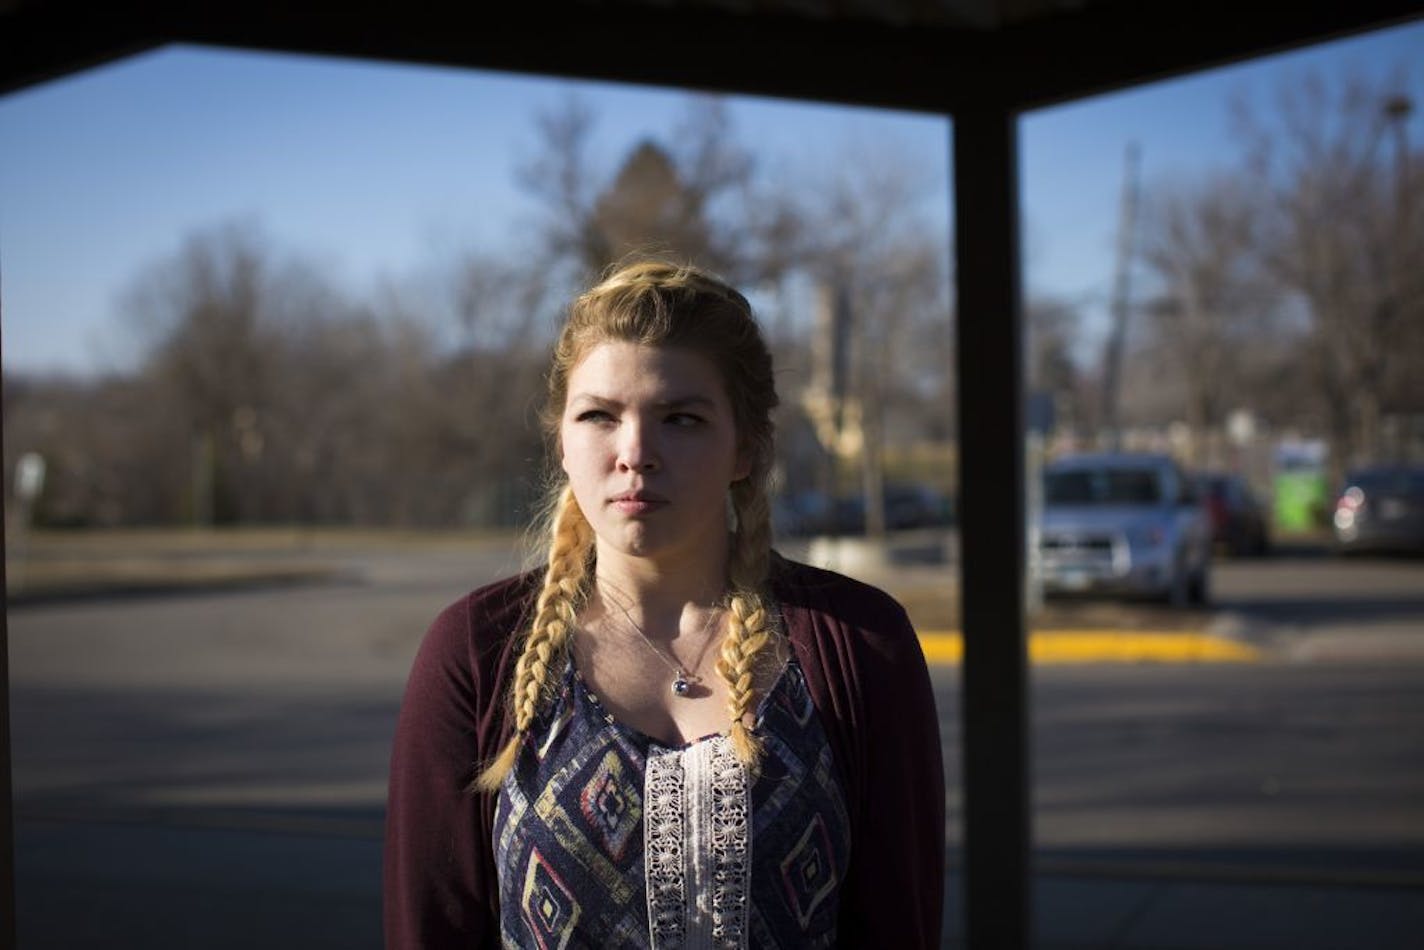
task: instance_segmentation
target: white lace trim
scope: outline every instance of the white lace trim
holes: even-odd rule
[[[726,736],[718,736],[683,749],[650,756],[645,775],[645,857],[650,933],[655,948],[741,948],[747,946],[747,919],[750,864],[750,793],[747,775]]]
[[[649,757],[645,774],[644,802],[645,806],[645,869],[650,935],[653,948],[682,946],[685,931],[685,879],[683,853],[684,827],[683,817],[684,779],[681,763],[675,753]]]

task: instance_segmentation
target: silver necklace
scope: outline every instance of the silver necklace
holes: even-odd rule
[[[615,604],[623,615],[628,623],[651,652],[673,672],[675,677],[670,687],[672,692],[679,697],[687,697],[692,686],[701,683],[702,678],[694,672],[690,672],[676,661],[676,655],[669,649],[666,656],[633,619],[626,606],[617,598],[609,596],[605,592],[605,598]],[[704,634],[711,629],[713,621],[717,618],[718,612],[714,607],[703,629]],[[702,654],[698,658],[693,670],[700,667],[708,644],[704,642]]]

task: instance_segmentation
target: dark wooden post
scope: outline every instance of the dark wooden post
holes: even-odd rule
[[[0,947],[11,948],[16,946],[15,901],[15,866],[13,840],[12,775],[11,760],[10,698],[8,663],[8,607],[0,616]],[[0,592],[5,591],[7,582],[5,567],[5,539],[0,531]],[[0,426],[0,458],[4,458],[3,447],[3,426]]]
[[[967,946],[1000,950],[1028,947],[1031,935],[1027,637],[1024,594],[1025,560],[1025,504],[1023,458],[1022,320],[1019,275],[1017,113],[1006,105],[991,102],[954,113],[955,232],[957,287],[957,346],[960,468],[961,602],[964,647],[962,695],[965,909]]]

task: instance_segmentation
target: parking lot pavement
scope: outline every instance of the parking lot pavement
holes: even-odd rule
[[[512,569],[506,550],[453,544],[434,551],[380,547],[330,555],[359,571],[359,584],[32,605],[10,613],[20,946],[29,947],[378,947],[379,839],[372,816],[381,805],[390,731],[409,659],[431,614],[460,592]],[[1413,786],[1394,791],[1418,728],[1388,718],[1420,691],[1409,682],[1394,705],[1380,703],[1380,675],[1414,676],[1418,666],[1368,666],[1354,661],[1404,656],[1424,639],[1424,564],[1292,557],[1219,565],[1213,610],[1172,612],[1148,605],[1053,601],[1034,627],[1082,644],[1092,635],[1119,651],[1130,638],[1178,647],[1198,633],[1263,650],[1260,663],[1207,666],[1059,666],[1039,680],[1040,713],[1061,699],[1109,704],[1061,717],[1062,730],[1039,748],[1057,750],[1069,772],[1037,790],[1042,801],[1091,789],[1130,800],[1085,808],[1079,822],[1102,834],[1150,836],[1163,828],[1127,808],[1177,808],[1160,800],[1161,786],[1103,780],[1102,756],[1081,753],[1085,741],[1127,758],[1120,775],[1169,781],[1212,760],[1234,736],[1247,743],[1225,780],[1204,774],[1181,790],[1182,806],[1251,833],[1270,829],[1268,815],[1349,836],[1362,824],[1407,812],[1419,798]],[[1253,880],[1231,875],[1184,877],[1071,873],[1049,867],[1037,879],[1037,929],[1044,947],[1404,946],[1424,928],[1424,885]],[[957,573],[952,563],[906,565],[866,578],[900,595],[926,634],[957,628]],[[1273,771],[1289,751],[1310,784],[1296,813],[1274,803],[1293,788]],[[1264,677],[1305,697],[1258,710]],[[1263,801],[1261,809],[1232,812],[1213,798],[1225,788]],[[1325,690],[1341,676],[1340,696],[1364,709],[1335,716],[1324,703]],[[322,819],[251,814],[274,806],[322,808]],[[1360,777],[1377,777],[1389,808],[1361,797]],[[1145,702],[1122,711],[1122,690],[1132,682]],[[335,821],[329,812],[365,808],[364,818]],[[1377,748],[1383,767],[1359,761],[1365,747]],[[1166,741],[1171,735],[1202,744],[1184,752]],[[1044,835],[1064,826],[1062,816],[1037,824]],[[1332,794],[1339,810],[1323,810],[1314,796]],[[939,668],[936,682],[957,683],[955,670]],[[961,938],[952,916],[946,946]],[[1179,696],[1195,697],[1184,717]],[[1322,759],[1320,741],[1339,758]]]
[[[1083,662],[1235,662],[1268,659],[1289,662],[1424,663],[1424,559],[1337,559],[1322,548],[1299,548],[1280,557],[1218,560],[1213,567],[1214,598],[1208,607],[1173,608],[1153,603],[1084,597],[1049,598],[1030,619],[1030,650],[1034,663]],[[957,571],[952,563],[868,567],[858,576],[891,592],[907,607],[932,661],[957,663],[961,650],[954,637],[959,627]]]
[[[1295,662],[1424,662],[1424,559],[1336,558],[1319,537],[1282,541],[1269,558],[1218,559],[1213,566],[1213,601],[1209,608],[1172,609],[1147,603],[1084,598],[1050,598],[1032,616],[1030,626],[1039,636],[1029,645],[1034,662],[1234,662],[1270,656]],[[257,532],[63,536],[31,540],[28,565],[10,563],[11,587],[28,582],[28,603],[71,603],[117,592],[178,593],[320,583],[425,596],[426,609],[520,565],[519,545],[513,537],[434,534],[409,536],[387,532]],[[958,538],[952,530],[901,532],[878,544],[862,538],[791,539],[779,546],[787,556],[843,570],[891,591],[906,605],[933,662],[957,662],[960,648],[952,636],[958,629]]]
[[[1416,887],[1369,887],[1249,880],[1240,876],[1226,880],[1096,876],[1066,876],[1040,872],[1033,880],[1034,946],[1041,950],[1082,950],[1111,947],[1115,950],[1395,950],[1411,946],[1424,928],[1424,891]],[[967,948],[957,874],[950,876],[943,948]]]
[[[101,947],[182,950],[196,946],[236,950],[295,947],[342,950],[380,947],[380,842],[378,837],[135,823],[38,823],[20,823],[15,844],[29,859],[18,879],[18,945],[31,950],[84,950]],[[1033,880],[1034,945],[1042,950],[1112,947],[1121,950],[1390,950],[1407,946],[1424,928],[1424,890],[1419,887],[1252,879],[1250,874],[1224,874],[1219,878],[1066,873],[1039,872]],[[944,948],[966,948],[960,874],[953,868],[947,879]]]
[[[20,821],[16,828],[17,945],[32,950],[83,950],[87,948],[143,948],[147,950],[186,950],[195,946],[236,950],[297,947],[348,950],[380,947],[380,837],[302,833],[290,827],[280,831],[142,822]]]

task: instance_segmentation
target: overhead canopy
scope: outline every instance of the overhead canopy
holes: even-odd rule
[[[1247,0],[550,0],[327,3],[261,0],[247,3],[119,0],[0,0],[0,93],[167,43],[184,42],[495,69],[929,111],[953,115],[957,309],[957,352],[959,406],[961,543],[961,609],[964,638],[961,741],[965,935],[968,946],[1025,947],[1031,943],[1027,664],[1024,600],[1024,480],[1016,115],[1022,111],[1415,18],[1424,12],[1420,0],[1301,0],[1291,6]],[[8,784],[0,783],[0,946],[14,917]],[[0,771],[8,775],[8,736],[0,730]],[[6,659],[0,624],[0,674]]]
[[[1424,12],[1420,0],[1316,0],[1283,7],[1277,3],[1167,0],[527,0],[523,2],[327,3],[261,0],[246,3],[121,0],[0,0],[0,92],[167,43],[185,42],[465,66],[943,112],[956,112],[987,98],[1018,111],[1410,19]]]

